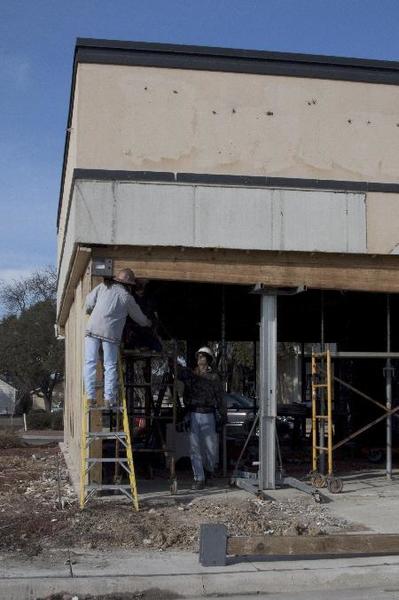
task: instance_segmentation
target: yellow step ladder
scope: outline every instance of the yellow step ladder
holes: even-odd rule
[[[111,497],[116,499],[125,496],[131,500],[135,511],[139,510],[137,489],[133,457],[132,444],[125,391],[122,361],[120,356],[118,360],[119,380],[119,403],[112,407],[89,406],[86,395],[83,396],[83,407],[81,441],[80,499],[80,508],[83,509],[91,498],[97,494],[109,491],[120,493]],[[128,474],[129,484],[123,484],[116,480],[114,484],[102,484],[91,483],[90,478],[91,469],[97,464],[114,463],[117,471],[120,467]],[[98,458],[90,457],[90,447],[95,440],[101,442],[105,440],[115,440],[115,458]],[[91,417],[95,411],[110,414],[110,426],[109,431],[91,431]],[[116,416],[116,431],[111,431],[111,419],[114,412]],[[126,458],[121,458],[118,451],[125,448]],[[120,418],[122,414],[122,428],[120,428]]]
[[[342,491],[343,487],[343,481],[333,476],[333,409],[332,405],[333,391],[333,382],[331,356],[330,349],[323,352],[316,352],[312,351],[311,368],[312,426],[312,471],[311,478],[312,484],[316,487],[323,487],[327,486],[331,493],[338,493]],[[319,472],[320,464],[320,459],[323,454],[327,454],[327,477],[323,473]],[[319,443],[316,441],[319,435]]]

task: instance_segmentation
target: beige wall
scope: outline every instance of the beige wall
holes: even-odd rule
[[[399,236],[399,194],[368,193],[366,205],[367,215],[367,245],[369,253],[375,253],[388,254],[393,253],[398,254]]]
[[[243,74],[109,65],[81,64],[79,68],[78,166],[84,168],[226,173],[294,177],[394,182],[399,180],[399,87],[377,84]]]
[[[68,204],[71,188],[73,172],[77,165],[77,152],[78,130],[79,98],[79,71],[76,77],[75,91],[72,118],[69,134],[69,144],[66,168],[64,178],[64,186],[61,206],[60,209],[59,223],[57,243],[57,250],[58,264],[59,264],[67,221],[67,216]]]

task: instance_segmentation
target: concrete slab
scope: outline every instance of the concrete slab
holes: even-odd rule
[[[381,470],[372,470],[366,473],[355,473],[341,477],[344,483],[343,492],[335,495],[323,490],[327,497],[331,499],[329,510],[335,515],[361,525],[366,528],[377,533],[399,533],[399,521],[397,517],[397,509],[399,501],[399,471],[395,470],[392,481],[387,480],[385,473]]]
[[[71,572],[68,560],[69,556],[68,550],[56,550],[49,552],[44,552],[37,556],[31,557],[20,556],[18,553],[12,556],[9,554],[0,554],[0,583],[8,579],[14,579],[57,577],[71,577]]]
[[[241,573],[246,572],[256,572],[257,568],[251,562],[244,559],[239,562],[233,562],[226,567],[202,567],[199,563],[197,554],[186,552],[114,552],[108,554],[78,550],[71,550],[72,568],[74,577],[84,576],[90,572],[93,576],[97,574],[104,576],[146,576],[150,573],[155,576],[176,574],[183,575],[189,575],[206,573],[235,572]]]
[[[12,576],[0,577],[0,600],[19,600],[23,598],[40,597],[62,591],[76,594],[91,593],[139,592],[152,589],[174,592],[184,598],[205,597],[215,595],[232,596],[254,594],[288,593],[320,590],[324,597],[326,591],[353,588],[363,588],[381,586],[394,588],[399,586],[399,557],[335,559],[312,560],[308,561],[288,560],[230,562],[227,567],[207,568],[199,566],[197,554],[185,552],[165,553],[109,553],[90,553],[85,561],[80,552],[72,555],[72,576],[56,575],[57,564],[53,574],[44,575],[41,569],[27,568],[24,564],[15,563]],[[130,569],[133,573],[127,574]]]

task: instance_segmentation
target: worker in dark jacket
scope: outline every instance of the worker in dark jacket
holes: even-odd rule
[[[85,361],[84,376],[85,390],[89,405],[95,406],[96,391],[95,387],[96,381],[96,369],[99,350],[102,344],[104,359],[104,406],[111,406],[116,403],[117,385],[118,374],[117,369],[118,352],[123,329],[128,315],[136,322],[143,327],[151,327],[152,323],[144,314],[131,293],[131,289],[135,284],[135,276],[132,270],[127,268],[121,270],[113,280],[106,281],[93,289],[86,298],[85,308],[90,317],[87,324],[85,342]]]
[[[189,369],[179,367],[178,372],[178,378],[184,382],[184,403],[189,415],[190,423],[190,455],[194,477],[192,489],[200,490],[205,487],[206,480],[212,476],[218,461],[218,450],[216,430],[216,417],[218,413],[224,421],[226,417],[226,409],[223,402],[223,391],[220,379],[217,373],[213,370],[212,365],[214,358],[212,351],[207,347],[202,347],[196,352],[197,366],[193,371]]]

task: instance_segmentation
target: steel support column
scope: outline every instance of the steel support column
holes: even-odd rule
[[[276,432],[277,400],[276,388],[277,384],[277,295],[261,294],[260,357],[259,399],[260,421],[259,450],[259,491],[275,489],[276,463],[276,452],[275,448]]]
[[[388,412],[386,422],[386,475],[388,480],[392,480],[392,416]],[[386,387],[386,407],[387,411],[391,411],[392,407],[392,366],[391,359],[387,358],[384,373],[385,371]],[[391,353],[391,321],[390,298],[388,293],[386,300],[386,321],[387,353]]]

